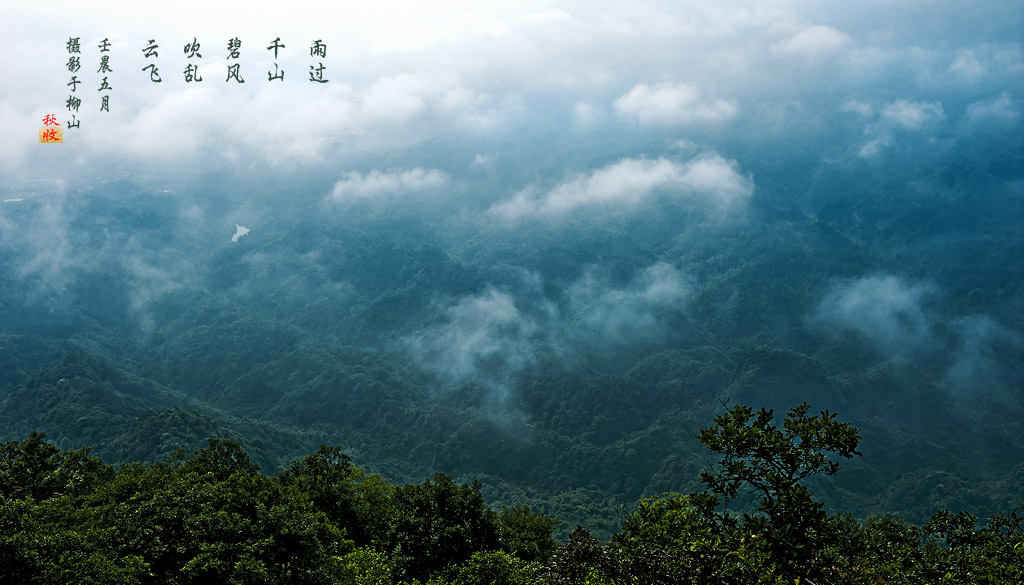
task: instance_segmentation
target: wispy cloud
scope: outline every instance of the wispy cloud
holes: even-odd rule
[[[925,304],[934,291],[934,287],[924,283],[912,283],[894,275],[875,275],[837,283],[825,294],[812,317],[812,321],[820,326],[838,327],[853,332],[880,351],[903,355],[930,346],[933,318],[925,311]]]
[[[543,295],[538,275],[528,275],[526,285],[517,293],[490,288],[481,293],[462,297],[448,306],[440,322],[407,335],[398,342],[398,348],[413,358],[420,368],[435,375],[448,386],[476,383],[487,391],[488,405],[495,413],[515,411],[516,389],[520,376],[536,363],[540,356],[586,348],[604,353],[622,346],[663,342],[668,332],[669,317],[684,308],[692,296],[692,279],[670,263],[657,262],[637,271],[627,283],[613,284],[606,271],[595,265],[564,290],[562,304]]]
[[[920,130],[928,124],[946,118],[941,103],[935,102],[918,102],[907,100],[898,100],[884,105],[881,111],[882,119],[908,130]]]
[[[538,354],[548,341],[541,330],[543,314],[530,314],[520,309],[511,294],[491,288],[481,294],[464,297],[448,308],[441,322],[401,338],[397,343],[398,349],[413,358],[420,369],[436,376],[445,390],[469,384],[483,391],[474,405],[495,427],[521,440],[529,440],[530,432],[527,416],[519,409],[516,389],[522,374],[533,365]]]
[[[869,104],[853,100],[845,102],[841,105],[840,110],[846,112],[851,112],[856,114],[863,118],[869,119],[873,117],[874,113],[874,108]]]
[[[1020,118],[1020,113],[1014,106],[1014,102],[1010,98],[1008,94],[1004,93],[999,97],[991,100],[979,101],[972,103],[967,107],[966,112],[968,120],[972,122],[986,121],[986,120],[998,122],[1017,122]]]
[[[953,329],[959,336],[958,345],[954,352],[954,358],[945,376],[946,382],[956,390],[975,400],[979,398],[1001,400],[1020,389],[1023,376],[1011,366],[1007,356],[1020,355],[1024,348],[1024,341],[1019,334],[1009,330],[988,315],[975,315],[958,319],[953,322]]]
[[[615,287],[592,270],[567,290],[572,314],[568,320],[572,324],[570,329],[577,340],[590,346],[599,345],[607,349],[623,344],[634,344],[640,341],[655,341],[663,339],[666,332],[666,315],[681,308],[691,295],[692,284],[689,278],[671,264],[659,262],[640,270],[626,286]]]

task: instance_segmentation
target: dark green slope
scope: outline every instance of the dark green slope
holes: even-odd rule
[[[15,383],[4,386],[0,403],[0,425],[4,430],[4,438],[25,436],[31,431],[46,432],[54,443],[66,449],[86,444],[96,446],[92,453],[110,462],[157,461],[180,449],[191,451],[205,444],[208,438],[224,438],[242,443],[260,465],[272,472],[284,466],[280,454],[315,440],[298,433],[282,431],[269,424],[251,423],[210,408],[179,393],[119,369],[99,356],[75,350],[29,371],[11,369],[19,374]],[[58,347],[36,344],[37,348],[59,351]],[[199,411],[215,414],[219,419]]]

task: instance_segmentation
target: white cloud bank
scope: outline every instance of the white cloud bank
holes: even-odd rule
[[[511,199],[496,205],[489,210],[492,215],[507,221],[514,221],[530,217],[557,219],[582,208],[612,210],[633,208],[662,191],[674,197],[701,199],[724,211],[747,199],[753,192],[753,181],[739,173],[736,163],[715,154],[694,159],[684,164],[661,157],[653,160],[630,158],[624,159],[563,183],[538,197],[533,187],[519,192]]]
[[[720,122],[734,117],[738,109],[734,102],[717,99],[712,101],[702,100],[699,92],[692,85],[671,83],[662,83],[652,86],[645,83],[638,83],[627,93],[614,101],[614,108],[620,117],[634,121],[642,126],[659,125],[683,125],[699,122]]]
[[[336,183],[328,199],[336,201],[355,201],[407,195],[426,192],[446,185],[450,178],[444,173],[435,169],[414,168],[410,170],[394,170],[382,171],[375,169],[365,174],[357,172],[347,172],[344,178]]]
[[[54,0],[45,4],[8,2],[0,26],[8,49],[0,55],[6,83],[0,91],[0,135],[12,137],[0,162],[0,172],[22,180],[59,172],[76,179],[112,162],[131,171],[175,177],[183,171],[202,173],[233,167],[328,170],[386,152],[388,164],[410,168],[428,163],[396,158],[428,142],[457,145],[465,138],[494,141],[533,134],[554,124],[630,134],[660,128],[716,127],[722,138],[759,139],[767,111],[812,111],[824,97],[870,96],[880,104],[910,95],[929,103],[985,100],[1004,91],[1017,96],[1024,64],[1019,34],[1005,23],[1018,5],[1004,0],[977,5],[940,1],[920,20],[912,7],[890,2],[835,6],[802,2],[638,2],[526,0],[507,4],[451,0],[421,3],[386,0],[370,3],[315,2],[283,4],[254,0],[241,9],[232,5],[191,0],[139,9],[125,0],[104,2],[105,11],[73,0]],[[85,52],[78,77],[95,95],[98,40],[111,38],[114,87],[110,111],[100,115],[96,95],[84,100],[80,128],[66,134],[64,147],[41,149],[31,143],[43,114],[54,113],[67,120],[67,37],[80,35]],[[196,37],[203,45],[202,84],[185,84],[183,45]],[[225,42],[234,35],[243,40],[241,62],[246,84],[226,84]],[[894,102],[889,115],[897,125],[915,127],[921,116]],[[310,67],[322,61],[331,83],[314,85],[307,79]],[[944,97],[950,80],[983,93]],[[321,38],[329,47],[324,59],[310,59],[310,42]],[[152,62],[160,67],[164,82],[154,85],[143,68]],[[286,45],[279,58],[266,52],[267,43],[279,36]],[[793,116],[777,123],[799,133],[806,116]],[[160,57],[143,57],[148,38],[159,41]],[[277,65],[288,74],[282,82],[270,82],[265,75]],[[830,58],[829,67],[805,67],[818,58]],[[500,143],[479,146],[501,157]],[[611,119],[636,127],[623,129],[605,123]],[[67,26],[48,26],[56,13]],[[569,112],[556,120],[550,111]]]
[[[851,40],[849,35],[832,27],[823,25],[815,25],[804,29],[788,39],[775,45],[776,50],[783,53],[802,55],[808,57],[818,57],[834,53],[845,47]]]

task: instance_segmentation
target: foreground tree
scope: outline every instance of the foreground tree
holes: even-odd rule
[[[0,443],[0,496],[12,499],[32,498],[38,501],[61,495],[77,495],[89,492],[114,476],[114,469],[98,458],[91,456],[91,450],[88,446],[77,450],[62,451],[55,446],[44,441],[46,434],[32,431],[26,440]]]
[[[497,517],[497,524],[500,542],[503,550],[526,562],[545,562],[558,547],[558,542],[553,539],[552,534],[560,521],[532,511],[528,505],[503,509]]]
[[[612,538],[619,545],[623,558],[624,572],[630,576],[630,582],[651,585],[674,585],[684,583],[715,583],[723,585],[754,583],[774,583],[770,567],[765,565],[760,541],[748,533],[725,526],[716,512],[717,497],[704,494],[667,494],[645,498],[640,501],[635,511],[627,516],[622,524],[622,531]]]
[[[396,489],[398,517],[392,533],[391,549],[395,576],[400,579],[425,581],[450,565],[465,563],[475,553],[500,549],[496,514],[488,508],[481,492],[481,484],[475,481],[471,484],[456,484],[451,475],[436,473],[432,481],[428,479],[421,484],[408,484]]]
[[[744,527],[752,533],[763,535],[772,560],[785,578],[795,579],[817,574],[824,563],[815,559],[817,553],[828,548],[836,533],[820,503],[814,500],[810,491],[801,482],[808,477],[821,474],[833,475],[842,468],[833,456],[848,458],[862,454],[856,450],[861,438],[858,429],[847,423],[837,421],[835,415],[826,410],[815,416],[807,416],[811,406],[806,402],[790,410],[781,427],[773,424],[774,411],[762,409],[755,413],[750,407],[738,405],[715,419],[714,426],[702,430],[697,437],[711,452],[722,456],[710,471],[700,475],[708,491],[722,496],[725,505],[742,494],[753,494],[760,499],[758,509],[764,516],[743,515]]]

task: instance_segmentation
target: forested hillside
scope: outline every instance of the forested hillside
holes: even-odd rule
[[[721,415],[697,437],[719,460],[700,476],[707,489],[686,496],[670,493],[645,498],[621,518],[621,527],[605,544],[580,525],[560,545],[551,537],[559,521],[522,506],[496,510],[485,502],[479,482],[459,485],[443,472],[419,484],[397,485],[355,466],[339,448],[323,446],[271,477],[263,474],[236,442],[218,439],[190,454],[178,449],[162,462],[111,467],[91,455],[89,447],[62,452],[33,431],[24,441],[4,443],[0,452],[0,578],[26,584],[161,583],[475,584],[507,585],[552,584],[821,583],[1006,584],[1024,579],[1024,505],[979,524],[976,515],[939,510],[921,527],[881,516],[859,522],[849,515],[827,514],[803,480],[838,473],[841,460],[858,456],[859,431],[826,411],[813,415],[805,402],[777,423],[773,412],[738,406]],[[740,515],[734,504],[757,499],[757,509]]]

